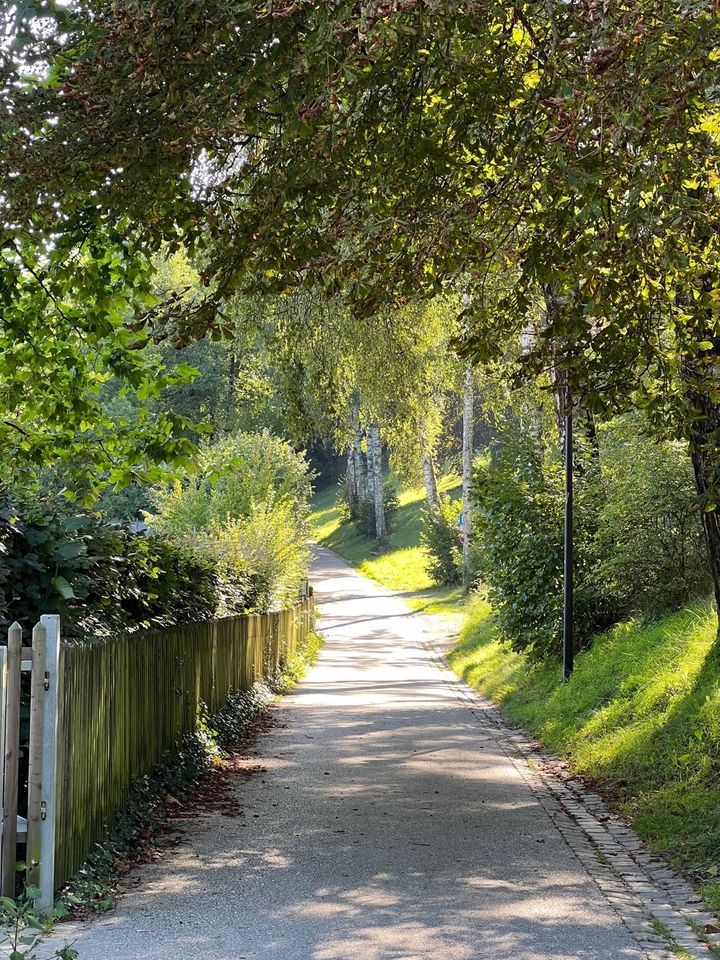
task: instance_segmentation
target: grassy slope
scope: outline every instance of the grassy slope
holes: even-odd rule
[[[574,676],[568,684],[561,684],[558,666],[531,666],[523,657],[509,652],[497,642],[488,604],[477,598],[471,605],[459,647],[449,657],[455,671],[483,693],[497,701],[511,721],[532,731],[554,752],[568,758],[578,770],[594,779],[615,801],[650,846],[695,875],[711,908],[720,909],[720,882],[716,879],[720,863],[720,654],[714,646],[718,619],[704,608],[691,608],[647,627],[627,623],[598,639],[592,649],[578,657]]]
[[[428,612],[442,613],[455,611],[461,601],[461,590],[435,589],[426,569],[426,553],[419,544],[422,512],[425,496],[424,487],[407,488],[400,491],[399,506],[390,540],[390,549],[377,556],[374,541],[357,533],[354,527],[348,524],[341,526],[336,504],[337,488],[333,486],[317,493],[310,520],[316,542],[331,549],[347,560],[363,574],[400,593],[413,609],[423,608]],[[450,476],[442,479],[439,484],[440,491],[454,497],[460,494],[458,478]]]

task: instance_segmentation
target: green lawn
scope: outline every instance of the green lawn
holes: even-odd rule
[[[464,599],[460,589],[439,589],[433,585],[426,568],[426,553],[420,545],[421,518],[425,497],[423,486],[401,489],[399,496],[399,503],[388,551],[378,554],[375,541],[359,534],[351,524],[341,525],[336,504],[338,489],[334,485],[316,493],[310,520],[314,540],[339,554],[365,575],[402,595],[411,608],[439,614],[456,612]],[[439,483],[440,491],[456,498],[460,494],[460,480],[455,476],[446,476]]]
[[[574,675],[568,684],[561,683],[559,666],[536,666],[498,644],[488,603],[478,598],[470,604],[459,647],[449,657],[454,670],[481,692],[498,702],[510,721],[535,733],[551,751],[569,759],[576,769],[598,783],[634,825],[649,846],[693,874],[711,907],[720,909],[720,768],[720,654],[716,639],[718,618],[704,607],[692,607],[648,627],[629,622],[598,638],[590,651],[578,655]]]

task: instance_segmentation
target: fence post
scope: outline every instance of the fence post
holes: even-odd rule
[[[43,785],[42,781],[43,725],[45,701],[45,668],[46,630],[43,624],[39,623],[33,628],[32,641],[32,659],[29,752],[28,786],[27,869],[26,877],[28,886],[38,887],[40,878],[41,848],[41,826]]]
[[[19,778],[20,724],[22,655],[22,627],[16,622],[9,627],[5,677],[0,683],[4,694],[1,715],[4,720],[4,735],[2,740],[4,747],[3,822],[1,871],[2,879],[0,890],[2,896],[14,898],[16,889],[18,784]]]
[[[57,759],[58,745],[58,723],[60,676],[60,654],[61,648],[60,617],[56,615],[43,615],[40,620],[47,634],[44,674],[44,690],[45,698],[43,722],[42,777],[41,819],[40,828],[41,850],[39,881],[41,896],[35,905],[38,910],[49,912],[54,904],[55,883]]]

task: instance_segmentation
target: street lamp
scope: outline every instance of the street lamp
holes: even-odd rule
[[[563,675],[565,680],[569,679],[573,670],[573,576],[574,572],[573,565],[573,430],[572,397],[568,386],[565,392],[564,428],[565,440],[564,447],[565,469],[565,507],[564,530],[564,591],[563,614]]]

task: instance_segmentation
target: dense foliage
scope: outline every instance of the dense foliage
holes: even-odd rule
[[[700,516],[700,508],[693,489],[692,469],[683,444],[671,441],[660,442],[648,436],[646,425],[633,416],[613,420],[601,430],[602,468],[604,499],[598,517],[597,539],[600,561],[597,574],[625,613],[654,617],[679,609],[690,600],[710,593],[712,588]]]
[[[223,522],[228,519],[240,519],[250,514],[254,504],[258,504],[273,496],[278,500],[290,502],[296,506],[299,520],[303,522],[307,513],[307,503],[311,493],[311,482],[307,462],[286,443],[266,432],[262,434],[240,434],[210,443],[201,449],[198,459],[198,470],[189,476],[157,490],[155,495],[156,507],[153,527],[168,534],[193,533]]]
[[[224,578],[210,562],[159,537],[130,533],[126,528],[106,523],[93,514],[73,512],[57,504],[35,502],[19,512],[16,508],[4,508],[0,525],[0,613],[4,625],[16,620],[25,626],[34,624],[42,613],[60,613],[65,637],[92,640],[145,627],[165,627],[213,617],[221,604],[242,610],[245,602],[241,583]]]
[[[165,627],[243,611],[283,606],[297,598],[308,564],[306,523],[310,478],[305,460],[284,443],[266,434],[236,436],[202,448],[201,472],[157,491],[157,514],[149,515],[149,532],[141,523],[133,533],[127,525],[91,512],[75,510],[64,497],[42,498],[25,496],[6,506],[0,517],[0,616],[6,625],[16,619],[26,626],[45,613],[60,613],[66,638],[99,639],[116,633],[148,627]],[[134,514],[149,494],[138,486],[123,497],[107,493],[100,505],[111,518],[123,510]]]
[[[155,512],[147,516],[151,527],[177,543],[198,551],[233,581],[242,583],[247,607],[263,610],[285,606],[297,597],[302,579],[307,575],[309,556],[307,541],[308,502],[311,492],[311,478],[306,460],[286,443],[267,433],[259,434],[241,434],[209,444],[202,449],[199,472],[156,492]]]
[[[535,659],[559,655],[561,648],[563,551],[562,541],[564,497],[562,468],[558,458],[545,457],[543,449],[524,437],[510,435],[496,453],[495,459],[478,463],[474,480],[475,520],[478,573],[497,612],[499,629],[515,650],[527,650]],[[597,631],[608,626],[613,620],[613,601],[595,575],[597,556],[595,538],[599,492],[597,476],[589,469],[577,485],[575,519],[575,561],[576,565],[575,626],[577,643],[585,646]]]
[[[462,583],[463,566],[462,547],[460,539],[459,519],[461,510],[461,501],[442,497],[436,510],[425,509],[423,515],[423,524],[421,536],[421,544],[428,553],[428,571],[434,582],[440,585],[453,586]]]
[[[651,440],[645,422],[626,417],[612,421],[600,431],[599,446],[581,443],[575,478],[575,634],[578,647],[587,646],[595,634],[621,618],[636,615],[653,618],[706,594],[711,584],[689,463],[680,444]],[[525,651],[533,658],[558,657],[561,652],[564,478],[558,454],[533,437],[510,430],[501,436],[491,456],[476,464],[474,491],[478,575],[495,610],[500,633],[516,651]]]

